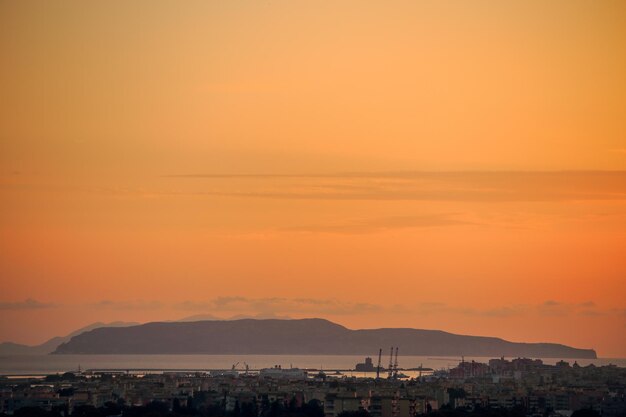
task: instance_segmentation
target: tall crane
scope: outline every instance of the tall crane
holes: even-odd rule
[[[379,351],[377,367],[376,379],[378,380],[380,378],[381,362],[382,352],[382,348],[380,348]]]
[[[395,359],[393,367],[393,378],[396,379],[397,379],[398,373],[398,347],[396,347],[395,352]]]
[[[391,379],[393,375],[393,345],[390,349],[390,357],[388,371],[388,378]]]

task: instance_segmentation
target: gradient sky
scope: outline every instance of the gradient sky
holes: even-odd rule
[[[353,328],[390,327],[433,328],[468,334],[497,336],[517,341],[548,341],[595,349],[604,357],[626,357],[626,3],[622,1],[266,1],[262,2],[146,1],[0,1],[0,341],[38,343],[95,321],[165,321],[203,313],[225,318],[239,315],[324,317]]]

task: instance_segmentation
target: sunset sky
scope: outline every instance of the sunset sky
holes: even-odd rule
[[[352,328],[409,327],[500,337],[515,341],[548,341],[595,349],[601,357],[626,357],[626,1],[366,1],[0,1],[0,340],[36,344],[94,322],[174,320],[189,316],[323,317]]]

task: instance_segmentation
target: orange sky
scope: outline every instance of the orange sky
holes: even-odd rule
[[[602,357],[626,356],[626,3],[578,1],[446,2],[438,1],[102,2],[0,1],[0,339],[33,344],[96,321],[142,321],[174,319],[197,314],[325,317],[351,327],[399,327],[436,328],[460,333],[498,336],[517,341],[553,341],[597,350]]]

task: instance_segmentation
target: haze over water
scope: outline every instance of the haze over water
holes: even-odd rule
[[[188,370],[231,369],[233,364],[237,364],[237,370],[244,372],[246,362],[253,369],[268,368],[280,364],[283,368],[294,367],[328,370],[339,369],[354,369],[356,363],[363,362],[364,356],[293,355],[24,355],[20,356],[0,356],[0,375],[41,375],[77,371],[79,366],[83,371],[91,369],[140,370],[155,372],[171,370]],[[431,368],[435,370],[453,368],[460,362],[462,358],[422,356],[399,356],[399,368]],[[572,364],[576,362],[583,367],[592,364],[599,366],[612,364],[626,368],[626,359],[610,358],[586,359],[564,359]],[[376,373],[344,372],[345,375],[361,377],[365,376],[372,377]],[[465,357],[466,361],[488,362],[490,358],[480,357]],[[553,364],[561,359],[543,358],[544,363]],[[402,371],[409,376],[416,377],[420,372],[412,371]],[[390,358],[383,356],[381,365],[386,368]],[[375,367],[377,362],[377,357],[372,356]],[[387,375],[383,370],[382,375]]]

